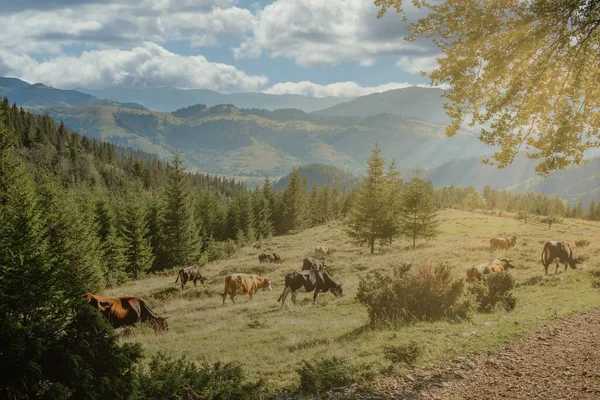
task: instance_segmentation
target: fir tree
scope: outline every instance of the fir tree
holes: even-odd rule
[[[118,229],[115,223],[114,218],[108,205],[105,199],[100,199],[96,201],[95,214],[95,219],[102,257],[104,275],[104,279],[107,286],[111,287],[123,282],[126,280],[127,260],[125,254],[125,246],[123,240],[117,233]]]
[[[576,218],[583,218],[584,216],[584,209],[582,201],[579,201],[577,205],[573,210],[573,217]]]
[[[416,241],[419,237],[428,240],[437,235],[437,229],[436,208],[433,199],[433,188],[430,182],[425,181],[421,176],[421,171],[416,170],[408,183],[404,186],[400,209],[400,233],[404,236],[412,240],[413,246],[413,250],[416,246]]]
[[[203,248],[207,248],[209,241],[218,240],[222,238],[225,220],[225,211],[221,201],[219,193],[211,190],[206,190],[201,193],[197,202],[196,203],[196,215],[199,222],[201,235],[203,242]]]
[[[319,191],[316,180],[315,182],[314,180],[310,195],[309,205],[311,226],[315,226],[319,224],[321,220],[319,205]]]
[[[391,244],[393,239],[399,235],[400,231],[400,219],[401,207],[400,207],[402,191],[402,180],[395,161],[393,159],[385,176],[386,191],[385,196],[385,204],[384,208],[386,213],[382,231],[381,240],[387,244]]]
[[[234,198],[229,208],[227,218],[227,226],[226,230],[227,234],[227,238],[235,239],[237,243],[241,246],[245,245],[247,242],[255,239],[254,220],[252,204],[252,200],[250,196],[246,194],[240,194]]]
[[[373,150],[370,158],[367,163],[367,176],[363,178],[363,182],[357,194],[349,213],[347,232],[354,242],[360,245],[368,245],[372,255],[374,252],[375,244],[378,240],[381,245],[385,245],[387,241],[386,225],[388,212],[386,208],[387,204],[387,185],[386,178],[384,174],[384,167],[385,161],[381,153],[381,148],[377,145]]]
[[[591,200],[588,211],[587,215],[587,219],[592,220],[594,220],[597,212],[596,209],[596,205],[594,200]]]
[[[269,201],[265,197],[262,191],[258,189],[256,189],[253,194],[252,200],[253,214],[254,230],[257,238],[267,238],[271,236],[273,232],[273,227],[271,221],[271,211]]]
[[[51,177],[45,176],[41,188],[41,194],[40,203],[44,210],[44,223],[49,246],[48,253],[53,261],[68,260],[69,273],[75,278],[79,279],[80,285],[90,291],[96,291],[104,286],[100,246],[92,213],[81,198],[72,193],[64,192]]]
[[[162,232],[163,246],[163,251],[165,255],[165,264],[161,267],[166,268],[183,267],[193,263],[197,260],[200,254],[200,239],[191,206],[191,202],[186,175],[181,165],[180,155],[177,153],[174,158],[173,165],[169,173],[169,180],[166,192],[166,208],[164,216],[164,224]]]
[[[129,398],[136,385],[131,385],[137,360],[141,357],[141,348],[137,345],[119,345],[117,337],[102,316],[81,301],[80,297],[84,289],[79,278],[73,275],[68,254],[51,254],[46,216],[53,211],[41,206],[33,188],[33,180],[19,168],[15,168],[8,181],[6,203],[0,210],[0,334],[3,339],[0,343],[0,373],[4,380],[0,390],[0,398]]]
[[[309,203],[309,198],[306,181],[300,177],[298,170],[294,170],[291,176],[283,195],[283,216],[283,228],[284,232],[288,232],[292,230],[300,230],[306,227],[309,223],[310,214]]]
[[[125,250],[124,252],[127,264],[125,269],[132,278],[137,279],[150,269],[153,264],[154,258],[150,241],[146,212],[145,207],[138,192],[132,191],[126,199],[123,210],[121,229],[121,234]]]
[[[333,187],[331,191],[331,213],[333,219],[337,219],[340,217],[342,209],[342,201],[340,189],[340,184],[339,179],[336,175],[334,182]]]

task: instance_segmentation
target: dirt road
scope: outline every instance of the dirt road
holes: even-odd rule
[[[463,400],[488,399],[570,399],[600,399],[600,308],[578,314],[558,321],[498,352],[457,359],[450,363],[436,368],[416,371],[405,377],[385,381],[377,392],[361,392],[356,389],[348,388],[332,392],[329,399],[351,398],[356,399],[459,399]]]

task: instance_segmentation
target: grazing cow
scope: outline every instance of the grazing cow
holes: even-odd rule
[[[496,250],[497,249],[506,250],[510,248],[515,246],[517,241],[517,237],[515,236],[509,236],[511,237],[498,238],[494,238],[490,239],[490,251],[492,252]]]
[[[166,320],[169,317],[161,317],[152,311],[143,300],[138,297],[127,296],[125,297],[109,297],[89,294],[83,295],[83,299],[103,314],[115,329],[124,326],[133,325],[138,322],[147,322],[152,326],[156,333],[168,331],[168,326]]]
[[[342,284],[338,284],[333,281],[326,272],[310,270],[311,271],[304,271],[291,273],[285,276],[285,287],[277,302],[282,302],[282,309],[288,293],[292,291],[292,302],[296,305],[296,297],[298,292],[302,290],[307,293],[314,291],[313,304],[317,304],[317,298],[319,293],[329,291],[337,297],[343,295]]]
[[[253,300],[253,295],[260,289],[272,291],[271,281],[267,278],[263,278],[253,274],[239,273],[235,273],[225,277],[225,284],[223,296],[223,303],[224,305],[228,293],[232,301],[235,305],[235,298],[237,291],[241,289],[242,293],[248,294],[250,302]]]
[[[331,255],[332,251],[329,247],[321,246],[317,246],[319,247],[315,247],[314,252],[317,255],[324,256]]]
[[[324,262],[320,260],[310,257],[308,257],[303,260],[303,266],[302,270],[310,270],[323,271],[327,268]]]
[[[581,262],[573,257],[573,254],[570,246],[566,243],[554,241],[549,241],[545,243],[541,256],[541,261],[544,266],[546,275],[548,275],[548,267],[556,258],[556,265],[555,274],[557,273],[559,266],[559,262],[564,264],[565,271],[567,270],[567,266],[571,266],[572,269],[576,269],[576,266]]]
[[[273,258],[275,263],[282,263],[283,261],[283,260],[279,254],[277,253],[272,253]]]
[[[266,262],[271,263],[271,262],[278,263],[282,263],[283,261],[281,257],[278,253],[263,253],[258,256],[258,258],[260,263]]]
[[[175,284],[181,279],[181,290],[183,291],[185,284],[189,281],[193,281],[195,287],[199,279],[202,284],[208,279],[201,275],[196,264],[192,266],[188,267],[179,270],[176,280]]]
[[[501,259],[496,259],[486,263],[478,265],[472,267],[467,270],[467,282],[473,282],[477,281],[481,279],[483,275],[493,273],[507,271],[512,268],[517,268],[511,264],[509,260]]]
[[[268,253],[261,253],[258,257],[260,263],[264,263],[265,262],[269,263],[274,261],[272,254]]]

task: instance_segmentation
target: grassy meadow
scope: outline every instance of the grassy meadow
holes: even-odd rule
[[[280,389],[295,384],[297,377],[295,370],[303,359],[310,361],[324,357],[337,356],[352,363],[369,363],[384,368],[390,364],[383,357],[383,347],[416,341],[424,351],[417,365],[439,362],[456,356],[499,347],[561,316],[600,305],[600,289],[592,287],[593,271],[600,271],[600,224],[592,222],[566,219],[562,224],[554,224],[551,230],[509,218],[445,209],[438,214],[440,222],[438,238],[413,250],[409,248],[409,241],[400,240],[371,256],[367,248],[354,246],[344,233],[342,223],[336,222],[310,229],[297,234],[276,237],[244,248],[233,258],[209,264],[202,268],[202,273],[209,279],[205,285],[189,283],[182,294],[174,276],[153,276],[105,291],[107,295],[135,295],[143,297],[159,315],[169,316],[169,333],[157,336],[149,327],[139,327],[123,333],[122,340],[140,342],[149,354],[163,350],[178,356],[185,354],[191,359],[241,363],[249,379],[263,378],[271,388]],[[458,277],[464,277],[467,267],[496,258],[508,258],[518,268],[510,271],[519,283],[514,292],[518,302],[513,312],[497,311],[492,314],[475,314],[471,321],[460,323],[438,322],[421,322],[395,328],[369,329],[366,310],[355,298],[360,276],[372,270],[403,262],[436,264],[447,260],[454,268]],[[334,298],[330,293],[320,294],[318,306],[312,306],[312,294],[298,293],[299,306],[294,306],[289,295],[282,310],[277,300],[283,289],[284,274],[301,269],[302,261],[317,245],[329,246],[336,251],[327,259],[334,281],[343,282],[344,298]],[[238,295],[236,306],[229,299],[222,305],[223,277],[232,272],[252,272],[273,279],[273,292],[258,292],[250,304],[247,295]],[[545,277],[540,259],[543,243],[549,239],[570,242],[575,256],[588,257],[579,269]],[[490,237],[514,234],[518,237],[517,247],[489,254],[488,245]],[[277,251],[285,259],[283,264],[259,264],[257,257],[261,251]],[[575,240],[589,239],[590,245],[575,248]]]

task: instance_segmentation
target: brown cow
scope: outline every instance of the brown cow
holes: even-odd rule
[[[260,289],[272,291],[271,281],[267,278],[263,278],[253,274],[239,273],[235,273],[225,277],[225,284],[223,296],[223,303],[224,305],[228,293],[232,301],[235,305],[235,298],[237,291],[241,289],[242,293],[247,293],[251,302],[253,299],[253,295]]]
[[[260,263],[266,262],[269,263],[282,263],[283,261],[281,257],[278,253],[261,253],[258,257]]]
[[[143,300],[138,297],[129,296],[121,297],[110,297],[95,295],[88,293],[82,297],[92,306],[102,313],[115,329],[120,327],[133,325],[138,322],[148,322],[156,332],[164,332],[168,331],[168,326],[166,320],[169,317],[161,317],[152,311]]]
[[[500,272],[507,271],[511,268],[515,268],[515,266],[511,264],[509,260],[501,259],[496,259],[486,263],[478,265],[472,267],[467,270],[467,282],[473,282],[481,280],[482,276],[487,274]]]
[[[515,236],[509,236],[511,237],[495,238],[490,239],[490,251],[492,252],[496,250],[497,249],[506,250],[510,248],[515,246],[517,241],[517,237]]]
[[[545,243],[541,256],[541,261],[544,266],[546,275],[548,275],[548,266],[556,259],[556,264],[555,275],[558,271],[559,267],[559,262],[564,264],[564,270],[567,271],[567,266],[570,266],[572,269],[576,269],[578,264],[582,261],[573,257],[572,249],[568,243],[555,241],[549,241]]]
[[[184,268],[179,271],[176,280],[175,284],[181,279],[181,290],[183,291],[185,284],[189,281],[193,281],[195,287],[199,279],[202,284],[208,279],[201,275],[196,264],[192,265],[192,266]]]
[[[333,250],[328,247],[324,246],[317,246],[319,247],[315,247],[314,252],[317,256],[318,255],[322,256],[331,255],[332,251]]]

